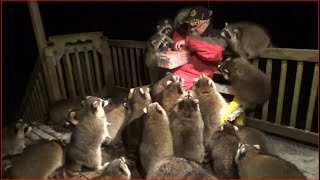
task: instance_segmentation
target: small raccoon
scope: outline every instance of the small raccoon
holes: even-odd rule
[[[160,79],[160,69],[158,66],[158,53],[160,52],[169,50],[171,46],[174,42],[170,36],[171,32],[168,31],[172,30],[172,28],[170,24],[166,23],[165,25],[158,25],[158,32],[157,32],[151,36],[147,42],[147,47],[145,53],[145,62],[148,69],[149,75],[151,82],[152,86],[153,85]],[[169,21],[165,21],[163,22],[167,22]]]
[[[108,123],[103,107],[108,104],[108,101],[105,101],[100,98],[91,96],[87,96],[85,103],[86,113],[83,118],[78,124],[75,128],[71,136],[70,143],[67,150],[67,173],[73,175],[73,172],[81,171],[83,165],[90,168],[99,170],[105,168],[106,164],[102,165],[101,149],[101,145],[105,138],[110,136],[107,127]]]
[[[180,80],[180,77],[169,72],[167,72],[165,77],[164,77],[155,83],[152,87],[152,93],[151,91],[152,98],[154,101],[155,102],[159,102],[161,101],[163,92],[167,86],[167,82],[170,81],[175,82]]]
[[[270,79],[258,68],[253,65],[245,59],[241,58],[234,58],[232,59],[230,58],[219,64],[218,68],[220,72],[221,72],[225,79],[230,81],[230,84],[233,89],[235,93],[239,98],[241,106],[245,109],[254,109],[257,105],[261,105],[266,102],[269,98],[272,90],[271,83]]]
[[[64,161],[64,154],[63,147],[58,143],[54,141],[50,141],[48,142],[42,142],[32,145],[25,149],[25,150],[22,154],[15,158],[13,163],[11,167],[5,172],[5,178],[20,178],[27,179],[34,178],[32,179],[39,178],[47,178],[52,177],[57,169],[63,165]]]
[[[70,132],[71,130],[67,127],[66,126],[68,118],[69,112],[73,110],[80,109],[83,107],[82,100],[82,98],[78,97],[77,97],[70,99],[66,99],[55,102],[51,107],[49,111],[49,117],[47,123],[53,127],[56,131],[63,132]]]
[[[221,125],[221,116],[224,112],[227,104],[225,100],[222,96],[217,90],[215,84],[212,79],[209,78],[203,74],[204,75],[201,75],[199,79],[195,79],[195,83],[193,87],[194,98],[199,99],[200,110],[201,112],[202,118],[204,122],[204,145],[206,149],[207,145],[216,129]]]
[[[144,114],[143,109],[149,105],[152,101],[149,88],[144,88],[136,87],[138,88],[134,88],[130,89],[130,93],[132,93],[132,98],[130,99],[128,103],[129,103],[131,109],[131,113],[129,121],[129,123],[136,119],[141,117]]]
[[[170,126],[172,134],[174,149],[174,153],[176,157],[180,157],[197,162],[197,163],[201,164],[204,158],[203,134],[204,124],[201,115],[199,107],[199,100],[191,98],[192,97],[188,97],[183,99],[179,99],[179,102],[175,105],[173,110],[172,117],[170,120]]]
[[[261,53],[263,51],[267,48],[271,46],[271,40],[269,35],[266,29],[260,25],[250,22],[239,22],[230,24],[226,23],[221,33],[221,36],[225,38],[228,42],[228,46],[241,57],[247,59],[252,59],[258,57]]]
[[[210,156],[211,156],[212,164],[212,168],[213,172],[217,178],[231,178],[235,179],[238,178],[237,166],[236,165],[234,158],[236,156],[238,148],[238,144],[240,143],[240,140],[237,134],[238,127],[237,129],[237,127],[230,124],[225,124],[221,126],[220,126],[213,135],[209,144]]]
[[[118,158],[120,159],[116,159],[110,162],[99,177],[96,178],[100,179],[130,179],[131,177],[131,173],[125,161],[125,158],[123,157]]]
[[[170,130],[170,126],[169,121],[167,114],[161,106],[156,101],[155,103],[151,103],[148,107],[144,109],[145,114],[143,118],[143,122],[144,126],[143,130],[142,139],[139,150],[140,156],[140,160],[143,168],[145,172],[148,172],[150,167],[158,161],[166,157],[174,156],[172,137]]]
[[[167,86],[164,90],[162,94],[162,98],[160,102],[159,103],[168,114],[170,114],[169,113],[177,103],[178,101],[178,99],[182,98],[185,94],[186,93],[183,89],[183,82],[181,81],[171,82],[173,81],[167,81]]]
[[[157,22],[157,30],[158,34],[170,36],[173,30],[172,24],[172,20],[165,18],[161,19]]]
[[[238,129],[237,133],[240,139],[240,143],[243,144],[248,144],[253,145],[258,144],[260,147],[260,151],[261,153],[272,154],[276,154],[275,151],[274,147],[271,141],[266,135],[265,133],[257,129],[249,127],[243,126],[239,126],[239,131]]]
[[[146,178],[149,179],[179,179],[192,178],[192,176],[197,176],[197,174],[203,173],[204,169],[198,164],[192,161],[187,160],[183,158],[175,157],[168,157],[163,159],[162,159],[157,162],[150,169],[147,174]]]
[[[251,145],[245,144],[247,145],[241,145],[238,150],[235,159],[237,165],[240,178],[248,178],[252,179],[265,178],[285,178],[294,179],[292,178],[306,179],[303,173],[293,164],[279,157],[271,155],[265,154],[259,152],[261,146],[257,145]]]
[[[25,145],[25,134],[29,132],[32,128],[25,123],[21,118],[18,122],[13,125],[4,126],[3,128],[2,135],[2,158],[6,157],[8,155],[14,155],[22,153],[26,146]]]

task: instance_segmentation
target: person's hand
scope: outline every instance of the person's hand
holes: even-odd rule
[[[180,50],[185,49],[186,44],[185,40],[181,40],[177,42],[174,44],[174,49],[179,51]]]

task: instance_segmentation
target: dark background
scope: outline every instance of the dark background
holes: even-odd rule
[[[103,31],[104,35],[112,39],[135,40],[146,41],[153,32],[156,20],[165,17],[173,18],[178,10],[184,7],[194,5],[200,5],[209,6],[213,11],[213,23],[215,28],[222,28],[225,22],[231,22],[241,20],[246,20],[258,23],[266,27],[270,32],[274,45],[278,47],[288,48],[311,49],[318,49],[318,11],[317,2],[133,2],[43,2],[39,2],[40,9],[44,26],[46,37],[50,36],[62,34],[97,31]],[[25,92],[26,87],[37,56],[37,47],[27,4],[27,2],[3,2],[2,14],[3,48],[3,53],[2,60],[3,66],[2,71],[3,85],[3,121],[11,120],[17,116],[16,112],[18,109]]]

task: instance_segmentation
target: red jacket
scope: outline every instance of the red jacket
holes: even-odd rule
[[[187,90],[191,89],[194,83],[194,79],[199,77],[201,74],[205,74],[207,76],[212,78],[216,70],[218,65],[222,60],[222,53],[226,46],[226,42],[222,39],[216,38],[218,37],[213,37],[209,34],[208,36],[204,37],[189,35],[185,37],[181,36],[178,32],[174,32],[173,37],[173,41],[176,42],[180,40],[185,39],[186,43],[186,47],[190,52],[190,61],[186,64],[172,70],[172,73],[176,74],[184,79],[184,89]]]

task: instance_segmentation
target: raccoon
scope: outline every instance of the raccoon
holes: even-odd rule
[[[209,144],[210,156],[211,156],[212,164],[212,168],[213,172],[217,178],[222,178],[224,179],[228,178],[237,179],[238,177],[237,167],[235,161],[234,156],[235,158],[238,148],[238,144],[240,143],[240,139],[237,134],[238,129],[237,127],[230,124],[225,124],[221,126],[220,126],[213,135]]]
[[[168,50],[170,47],[174,42],[168,35],[157,32],[151,36],[147,42],[147,47],[145,53],[145,61],[149,74],[150,79],[151,81],[151,85],[154,85],[160,78],[160,69],[158,66],[158,53],[164,51]]]
[[[228,59],[219,64],[218,68],[221,73],[225,79],[230,81],[230,84],[233,89],[235,93],[239,98],[240,103],[243,109],[254,109],[257,105],[261,105],[266,102],[269,98],[272,90],[271,83],[270,79],[258,68],[253,65],[245,59],[241,58],[228,58]]]
[[[91,96],[87,96],[85,103],[86,113],[83,118],[75,128],[71,136],[70,143],[67,150],[67,175],[74,175],[73,172],[81,171],[82,166],[98,170],[105,168],[106,164],[102,165],[101,148],[100,148],[102,143],[106,137],[110,137],[107,127],[108,123],[103,107],[108,104],[108,101],[105,101],[100,98]]]
[[[186,93],[183,89],[183,82],[181,81],[171,82],[173,81],[167,81],[167,86],[164,90],[162,94],[162,98],[160,102],[159,103],[164,109],[167,113],[169,113],[177,103],[178,99],[182,98]]]
[[[80,97],[76,97],[74,98],[61,100],[56,102],[52,105],[51,106],[48,115],[49,115],[47,123],[53,127],[53,129],[59,132],[71,132],[71,131],[68,127],[68,123],[67,123],[69,112],[75,110],[80,109],[83,107],[82,100],[84,100]],[[67,128],[66,126],[67,124]]]
[[[104,144],[109,145],[113,145],[117,143],[121,140],[121,135],[124,128],[127,124],[129,119],[130,113],[130,112],[127,106],[127,102],[124,101],[123,103],[118,105],[114,108],[108,112],[106,112],[106,116],[110,124],[112,125],[108,126],[108,130],[110,134],[111,138],[106,138],[106,141],[105,139]]]
[[[162,18],[164,19],[160,19],[157,23],[157,32],[162,35],[164,35],[171,36],[173,29],[172,24],[172,20],[171,20],[167,18]]]
[[[56,141],[50,141],[48,142],[41,142],[30,146],[26,148],[24,152],[14,159],[12,166],[4,173],[5,178],[20,178],[27,179],[34,178],[32,179],[39,178],[48,178],[52,177],[57,169],[63,165],[64,161],[64,152],[61,143],[57,143]]]
[[[228,43],[228,46],[241,57],[247,59],[252,59],[257,57],[267,48],[272,46],[271,39],[269,34],[265,28],[260,25],[251,22],[247,22],[243,21],[244,22],[240,22],[232,23],[230,24],[226,23],[224,28],[222,29],[221,36],[225,38]]]
[[[207,145],[211,138],[213,134],[221,123],[220,122],[221,116],[224,112],[227,104],[225,100],[222,96],[217,90],[215,84],[212,79],[208,78],[206,75],[202,74],[199,79],[195,79],[195,83],[192,90],[194,95],[194,98],[199,99],[200,110],[201,112],[202,118],[204,122],[204,134],[203,132],[204,144],[204,145],[206,149]]]
[[[237,165],[240,178],[248,178],[252,179],[269,178],[278,179],[283,178],[294,179],[292,178],[306,179],[303,173],[293,164],[279,157],[261,153],[259,151],[261,146],[257,145],[251,145],[245,144],[247,145],[241,145],[237,152],[235,159]]]
[[[166,157],[174,156],[172,137],[170,130],[170,126],[169,121],[167,114],[164,110],[159,103],[155,102],[156,103],[151,103],[148,107],[144,109],[145,114],[143,118],[143,123],[144,125],[142,139],[139,151],[140,155],[140,159],[144,172],[148,172],[150,167],[158,161]]]
[[[163,92],[167,86],[167,82],[169,81],[176,82],[180,80],[180,77],[169,72],[167,72],[165,76],[152,86],[152,93],[151,91],[152,98],[154,102],[159,102],[161,101]]]
[[[183,99],[179,99],[179,102],[175,105],[173,110],[172,117],[170,120],[170,126],[172,134],[174,149],[174,153],[176,157],[181,157],[190,160],[194,161],[200,164],[202,163],[204,157],[203,134],[204,124],[201,115],[199,107],[199,100],[188,97]]]
[[[192,161],[187,160],[183,158],[175,157],[168,157],[160,160],[155,163],[150,169],[147,174],[146,178],[149,179],[185,179],[192,178],[192,176],[197,176],[202,173],[201,177],[202,176],[204,171],[205,171],[200,165]]]
[[[142,122],[142,117],[144,113],[143,109],[149,105],[152,101],[149,91],[149,88],[144,88],[136,87],[138,88],[134,88],[130,89],[130,93],[132,94],[132,98],[128,100],[128,104],[131,110],[130,116],[127,125],[124,129],[122,134],[122,138],[128,159],[130,161],[135,162],[131,165],[128,166],[132,170],[136,169],[140,174],[144,174],[140,167],[141,165],[139,159],[139,146],[141,142],[142,134],[143,123]]]
[[[8,155],[16,155],[22,153],[26,146],[25,145],[25,134],[31,131],[33,129],[25,123],[22,119],[19,119],[17,123],[12,124],[3,127],[2,136],[2,158],[6,157]]]
[[[189,15],[192,8],[182,8],[184,9],[180,9],[174,19],[173,25],[173,29],[177,31],[178,32],[183,36],[186,36],[188,32],[188,28],[186,23],[185,22]]]
[[[124,157],[121,157],[112,161],[108,165],[104,170],[100,176],[99,175],[98,179],[130,179],[131,177],[131,173],[127,165]]]
[[[243,144],[248,144],[252,145],[257,144],[260,146],[260,151],[261,153],[272,154],[276,154],[275,151],[274,147],[271,141],[266,135],[265,133],[257,129],[249,127],[243,126],[239,126],[239,131],[238,129],[237,133],[240,139],[240,143]]]

